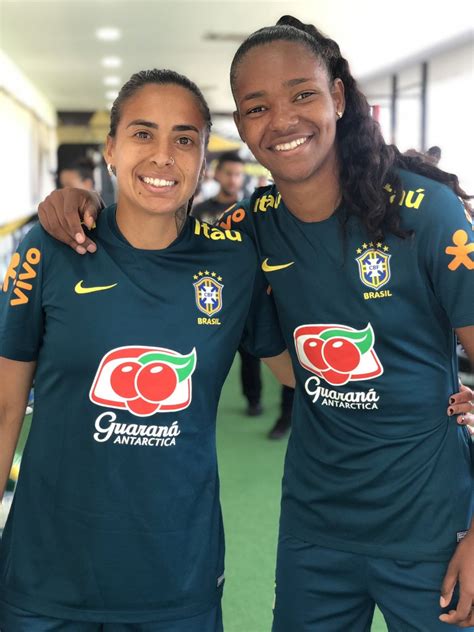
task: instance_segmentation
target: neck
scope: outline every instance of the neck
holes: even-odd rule
[[[299,219],[306,222],[316,222],[325,220],[331,216],[341,201],[341,190],[338,169],[332,161],[330,164],[322,165],[318,171],[305,181],[301,182],[287,181],[275,178],[275,184],[284,201],[287,208]]]
[[[225,192],[221,190],[216,197],[217,202],[224,204],[228,204],[229,206],[234,203],[238,200],[238,196],[232,194],[228,194]]]
[[[186,208],[182,208],[173,213],[169,213],[161,215],[147,214],[143,214],[138,217],[129,213],[117,204],[116,221],[120,231],[126,239],[133,247],[148,250],[159,250],[168,247],[177,237],[180,233],[184,225],[186,218]]]

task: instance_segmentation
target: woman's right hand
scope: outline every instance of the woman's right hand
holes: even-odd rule
[[[88,191],[83,189],[66,187],[52,192],[38,207],[39,220],[44,229],[56,239],[67,244],[79,254],[91,253],[95,252],[97,248],[96,244],[85,235],[82,227],[82,223],[91,231],[95,226],[95,221],[104,204],[99,195],[94,191]]]

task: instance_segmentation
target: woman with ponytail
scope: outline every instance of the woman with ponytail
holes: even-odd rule
[[[236,104],[235,121],[242,139],[273,175],[275,186],[257,191],[248,208],[285,339],[292,355],[297,382],[292,429],[285,464],[277,568],[273,632],[364,632],[370,629],[375,603],[380,607],[390,631],[443,631],[447,622],[459,629],[474,625],[474,529],[472,525],[474,446],[466,426],[452,423],[444,402],[457,388],[455,332],[474,362],[474,246],[468,194],[461,189],[457,177],[385,143],[379,127],[336,42],[288,15],[275,26],[258,30],[239,47],[231,66],[231,84]]]

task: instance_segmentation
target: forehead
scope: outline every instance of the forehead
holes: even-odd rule
[[[327,78],[327,71],[325,65],[312,49],[304,43],[282,40],[278,40],[252,48],[246,53],[237,67],[236,73],[235,87],[237,91],[258,89],[257,84],[264,82],[273,83],[278,85],[295,78],[307,77],[312,78]]]
[[[123,102],[121,109],[121,122],[122,126],[128,120],[141,119],[159,123],[159,120],[173,122],[178,125],[190,123],[199,128],[205,126],[204,118],[197,98],[191,91],[179,85],[169,84],[162,85],[156,84],[148,84],[140,88]]]
[[[218,167],[220,170],[229,172],[232,171],[243,171],[243,164],[239,162],[235,161],[225,161]]]

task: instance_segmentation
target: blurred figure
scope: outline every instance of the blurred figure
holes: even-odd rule
[[[295,389],[287,386],[282,386],[281,391],[281,404],[280,415],[271,429],[268,433],[268,438],[275,440],[281,439],[287,435],[291,428],[292,412],[293,402]]]
[[[427,151],[425,155],[428,160],[434,165],[437,166],[441,158],[441,148],[438,146],[431,146]]]
[[[216,196],[199,203],[192,208],[191,214],[200,220],[212,224],[224,211],[237,202],[240,198],[244,180],[244,162],[236,152],[226,152],[221,155],[217,162],[214,177],[219,186],[219,190]],[[262,385],[260,360],[248,353],[240,346],[239,351],[241,358],[241,382],[243,394],[247,401],[246,414],[250,416],[259,416],[262,412],[261,399]]]
[[[237,202],[240,198],[244,180],[244,162],[236,152],[226,152],[219,157],[215,171],[214,179],[219,184],[219,189],[216,195],[207,199],[193,207],[191,214],[198,219],[209,223],[213,223],[218,215]]]
[[[247,402],[246,414],[253,417],[261,415],[263,411],[261,403],[262,385],[260,360],[246,351],[241,345],[238,350],[241,357],[241,368],[240,372],[241,380],[242,392]]]
[[[60,170],[58,178],[60,188],[69,187],[81,188],[88,190],[94,190],[94,181],[93,172],[95,167],[93,163],[85,158],[74,163],[70,166],[65,167]]]

